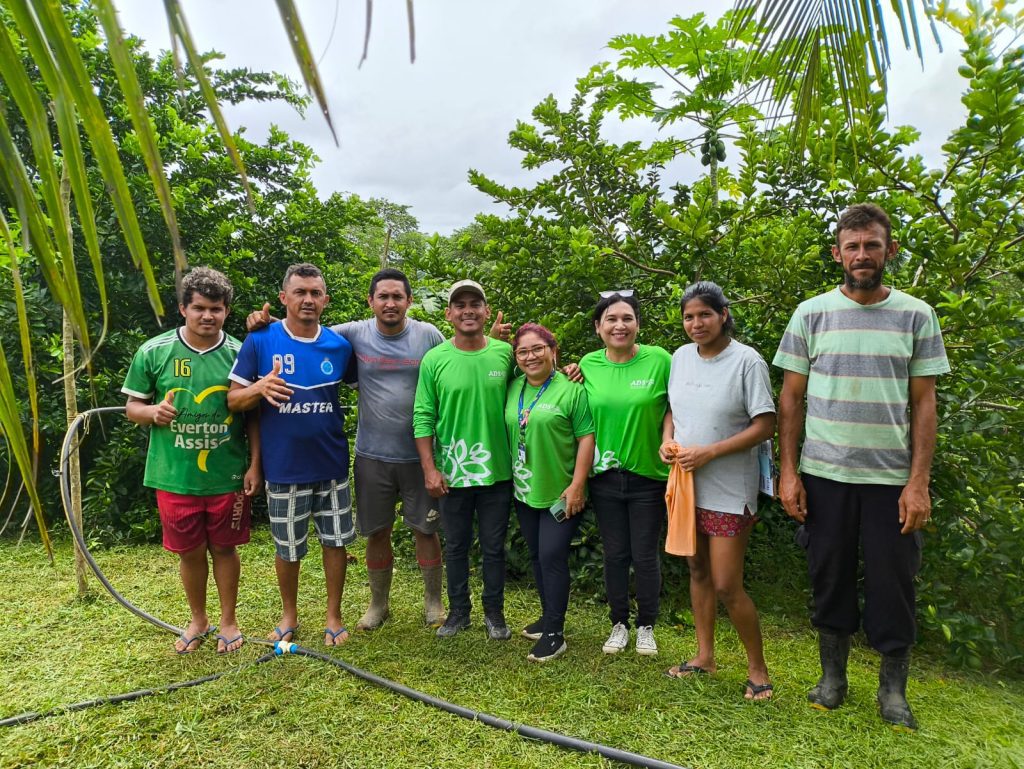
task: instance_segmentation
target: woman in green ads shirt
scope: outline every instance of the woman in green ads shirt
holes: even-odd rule
[[[537,642],[528,656],[529,661],[546,662],[565,653],[564,624],[570,590],[569,547],[581,521],[586,495],[586,484],[594,453],[594,427],[584,388],[555,369],[557,343],[550,330],[530,322],[520,327],[513,340],[514,357],[523,374],[510,383],[507,394],[505,420],[512,459],[515,506],[521,530],[528,546],[542,609],[542,617],[524,628],[521,634]]]
[[[668,409],[667,388],[671,359],[668,353],[659,347],[637,344],[639,305],[632,291],[604,292],[593,313],[595,329],[606,347],[585,355],[580,363],[595,428],[596,447],[590,493],[603,544],[605,583],[613,628],[602,649],[610,654],[622,651],[628,645],[630,624],[629,571],[632,564],[636,580],[636,652],[645,655],[658,654],[653,629],[658,614],[660,585],[660,548],[666,512],[664,497],[668,470],[657,454],[664,434],[671,434],[671,414]]]

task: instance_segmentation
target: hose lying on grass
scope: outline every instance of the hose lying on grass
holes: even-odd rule
[[[105,704],[124,702],[198,685],[215,680],[230,672],[261,663],[278,656],[291,654],[319,660],[335,666],[365,681],[410,699],[472,721],[478,721],[494,728],[515,733],[526,738],[585,753],[596,753],[606,758],[630,765],[658,769],[684,769],[678,765],[634,753],[523,724],[516,723],[451,703],[363,670],[335,657],[288,642],[272,643],[264,639],[246,639],[256,643],[273,646],[274,650],[241,667],[185,682],[82,702],[40,713],[27,713],[0,720],[0,727],[26,723],[42,718]],[[79,415],[69,428],[64,440],[61,454],[60,485],[64,511],[73,535],[98,580],[120,604],[137,616],[159,627],[179,635],[182,630],[159,619],[132,604],[113,587],[89,552],[84,537],[71,512],[69,473],[69,458],[81,426],[93,415],[125,411],[123,407],[106,407],[89,410]]]
[[[25,724],[41,719],[86,709],[107,704],[114,704],[132,701],[147,697],[196,686],[216,680],[228,674],[274,659],[277,653],[271,651],[253,661],[228,670],[183,682],[168,684],[148,689],[144,689],[117,695],[87,700],[41,712],[27,712],[0,720],[0,727]]]

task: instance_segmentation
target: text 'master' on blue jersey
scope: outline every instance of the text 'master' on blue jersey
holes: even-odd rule
[[[326,480],[347,478],[349,463],[348,444],[344,430],[344,417],[337,392],[352,358],[352,348],[348,341],[325,327],[320,327],[314,339],[293,336],[283,321],[250,334],[243,343],[229,377],[233,381],[248,386],[272,371],[276,360],[281,364],[280,376],[294,392],[291,398],[276,408],[262,398],[259,404],[262,465],[266,480],[275,483],[310,483]]]

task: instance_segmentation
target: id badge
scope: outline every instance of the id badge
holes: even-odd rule
[[[526,465],[526,448],[524,443],[520,442],[518,445],[518,462],[522,465]]]

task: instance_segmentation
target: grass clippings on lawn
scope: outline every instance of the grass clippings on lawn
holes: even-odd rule
[[[658,627],[659,656],[603,655],[599,649],[609,629],[604,605],[575,599],[569,610],[566,656],[545,666],[525,661],[532,642],[515,636],[507,643],[487,641],[478,609],[471,629],[443,641],[422,625],[422,586],[414,561],[399,559],[392,599],[392,618],[378,632],[358,633],[332,653],[355,666],[475,710],[691,767],[1024,767],[1024,685],[987,676],[952,673],[933,662],[915,657],[909,693],[921,730],[913,735],[884,726],[875,713],[877,654],[856,645],[850,662],[851,692],[847,705],[831,714],[810,709],[804,696],[818,676],[816,642],[805,623],[763,601],[762,618],[776,695],[771,702],[753,704],[742,699],[745,666],[742,650],[727,620],[719,622],[719,672],[711,677],[671,681],[661,672],[693,651],[692,628]],[[525,740],[415,703],[316,660],[287,656],[255,667],[250,664],[267,649],[251,643],[236,655],[217,656],[212,639],[196,654],[180,657],[172,652],[173,637],[128,614],[93,581],[93,598],[75,599],[70,545],[57,545],[57,566],[49,566],[39,546],[0,543],[1,600],[6,608],[0,638],[5,657],[0,678],[0,718],[231,670],[215,682],[124,704],[104,706],[0,730],[0,766],[135,767],[593,767],[612,766],[607,760]],[[187,621],[175,558],[154,545],[101,550],[94,554],[115,586],[141,607],[176,625]],[[277,622],[279,609],[271,546],[266,531],[259,528],[244,552],[239,618],[245,633],[262,636]],[[298,643],[322,651],[324,581],[315,547],[303,567]],[[508,585],[506,613],[514,631],[537,617],[538,601],[529,583]],[[360,563],[350,566],[343,609],[351,628],[369,598],[361,546],[355,547]],[[750,585],[755,601],[772,590]],[[208,601],[215,618],[215,594]]]

